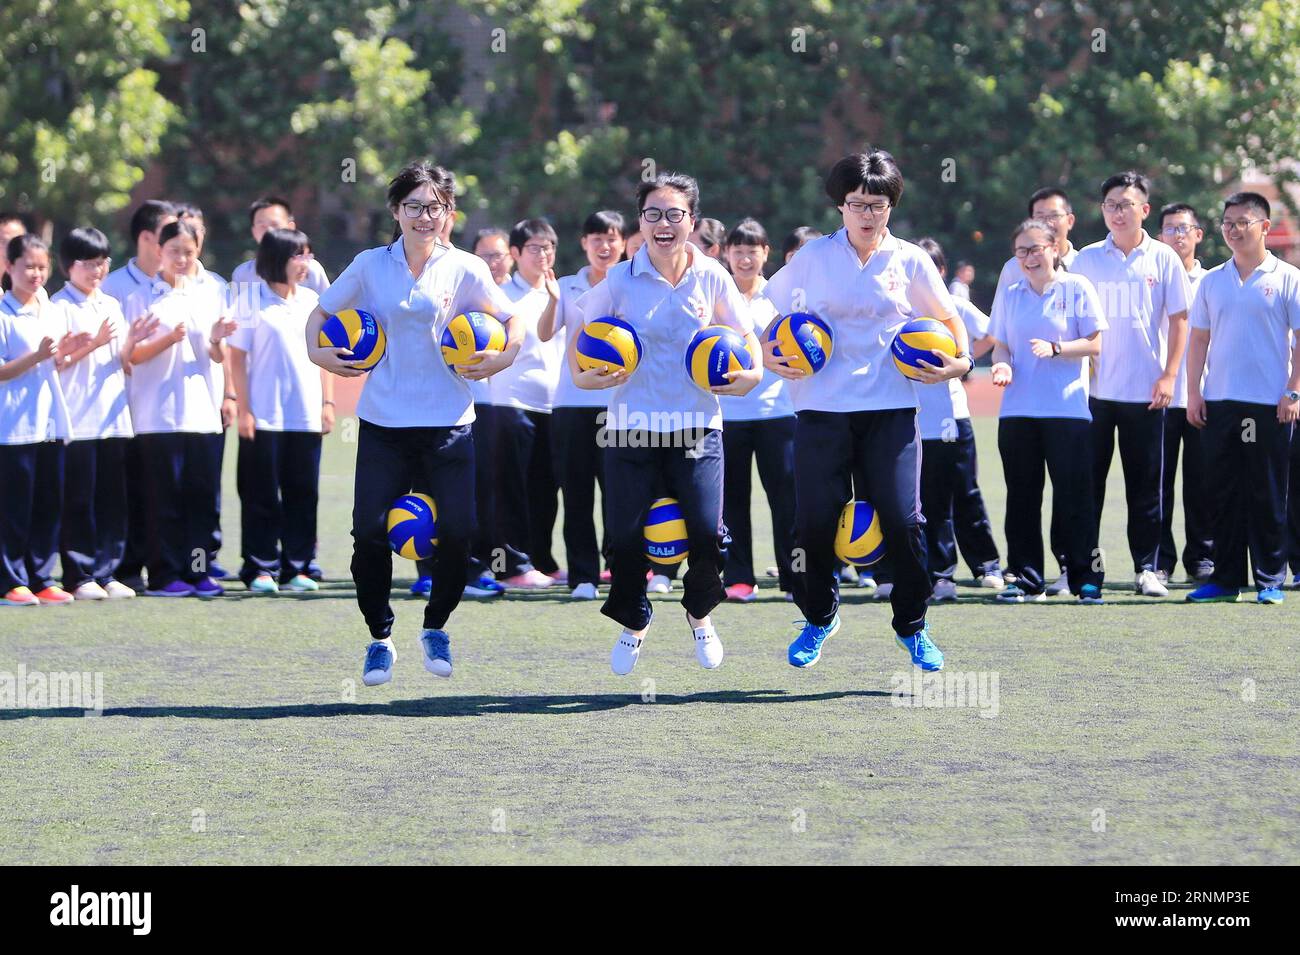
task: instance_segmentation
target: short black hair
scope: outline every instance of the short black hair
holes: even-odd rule
[[[28,228],[25,218],[18,212],[11,210],[0,211],[0,227],[11,222],[18,222],[25,230]]]
[[[1232,194],[1225,199],[1223,208],[1225,215],[1229,208],[1236,206],[1244,206],[1248,208],[1253,208],[1267,218],[1271,218],[1271,207],[1267,199],[1260,193],[1244,191]]]
[[[151,199],[145,201],[134,210],[130,222],[130,236],[133,247],[136,243],[140,235],[145,232],[154,233],[158,231],[159,224],[163,218],[177,214],[176,209],[173,204],[167,201]]]
[[[963,268],[972,267],[973,264],[968,260],[957,260],[957,261],[954,267],[954,273],[959,273]]]
[[[185,201],[173,201],[173,205],[177,216],[181,218],[188,218],[197,219],[202,223],[204,220],[204,214],[201,208],[195,204]]]
[[[711,218],[699,219],[697,226],[697,232],[706,246],[722,246],[726,240],[727,234],[724,224],[719,220]]]
[[[512,228],[509,237],[509,245],[512,249],[517,248],[522,250],[526,242],[530,239],[540,237],[549,239],[553,244],[558,242],[557,234],[549,222],[543,218],[531,218],[518,221]]]
[[[825,191],[836,207],[842,206],[847,195],[861,188],[868,194],[884,196],[889,199],[891,207],[896,205],[903,192],[904,182],[901,172],[892,155],[884,150],[872,149],[866,152],[850,154],[837,161],[830,171],[825,182]]]
[[[735,226],[725,238],[726,247],[748,245],[770,247],[770,241],[764,227],[756,220],[752,218],[745,218]]]
[[[784,258],[814,239],[822,237],[823,233],[811,226],[800,226],[791,231],[784,239],[782,245],[782,253]]]
[[[682,193],[687,200],[688,212],[692,218],[698,220],[699,204],[699,183],[691,176],[681,173],[671,171],[658,174],[653,180],[642,181],[637,190],[636,199],[638,214],[644,210],[645,203],[649,194],[659,189],[669,188]]]
[[[287,283],[287,264],[293,257],[310,250],[310,241],[304,233],[295,229],[268,229],[264,234],[259,244],[255,262],[255,268],[258,276],[267,283]]]
[[[252,226],[257,213],[266,208],[277,206],[283,208],[290,219],[294,218],[292,207],[286,199],[275,195],[267,195],[254,200],[250,205],[248,211],[250,228]]]
[[[80,227],[72,230],[65,235],[59,244],[59,260],[65,274],[76,261],[91,260],[108,257],[110,253],[110,244],[104,233],[94,227]]]
[[[498,227],[487,227],[479,230],[476,234],[471,248],[476,250],[481,242],[490,238],[500,238],[504,239],[509,247],[509,234],[505,229]]]
[[[941,246],[935,239],[929,237],[925,237],[917,240],[916,244],[928,254],[938,270],[942,274],[946,272],[946,257]]]
[[[1134,188],[1141,192],[1144,196],[1149,197],[1150,193],[1150,184],[1148,178],[1133,170],[1129,170],[1109,176],[1102,184],[1100,194],[1103,201],[1109,192],[1116,188]]]
[[[1163,226],[1164,221],[1167,216],[1185,213],[1189,214],[1193,220],[1194,225],[1199,228],[1204,228],[1199,215],[1193,206],[1184,202],[1175,202],[1164,206],[1160,211],[1159,216],[1159,220]]]
[[[1027,206],[1027,215],[1033,217],[1033,208],[1037,202],[1054,197],[1059,197],[1065,206],[1067,213],[1072,213],[1072,206],[1065,190],[1059,187],[1049,186],[1037,189],[1030,197]]]
[[[183,234],[191,238],[198,244],[199,236],[197,228],[187,218],[179,218],[164,226],[159,234],[159,246],[164,245],[172,239]]]
[[[625,239],[627,235],[627,225],[625,217],[619,212],[611,210],[600,210],[588,215],[582,226],[581,235],[604,234],[614,230]]]

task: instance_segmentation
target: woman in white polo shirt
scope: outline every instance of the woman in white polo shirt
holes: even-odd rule
[[[108,238],[96,228],[76,228],[60,242],[60,263],[69,280],[50,301],[62,311],[69,331],[93,337],[85,346],[72,354],[70,365],[59,372],[73,428],[66,454],[66,476],[60,552],[64,585],[77,600],[134,598],[136,592],[114,577],[125,552],[127,537],[126,449],[134,434],[130,417],[122,355],[128,332],[120,304],[100,288],[111,267]]]
[[[0,553],[0,604],[14,606],[70,603],[74,598],[56,584],[53,574],[58,551],[64,475],[64,444],[72,429],[57,369],[66,365],[73,351],[85,346],[89,336],[68,334],[61,312],[38,294],[49,276],[49,250],[45,243],[31,233],[14,236],[5,247],[7,265],[0,281],[4,293],[0,303]]]
[[[319,585],[307,574],[316,544],[318,491],[322,435],[330,432],[333,422],[333,378],[309,360],[303,331],[319,297],[307,284],[313,259],[307,236],[298,230],[272,228],[262,233],[255,265],[258,282],[247,284],[235,317],[240,327],[231,338],[231,367],[237,394],[243,540],[240,579],[255,593],[276,593],[282,583],[295,592],[316,591]]]
[[[217,450],[212,436],[221,433],[220,396],[224,381],[225,339],[236,329],[235,321],[226,317],[225,284],[199,279],[200,231],[190,220],[178,220],[163,227],[158,237],[162,251],[159,274],[148,291],[132,294],[125,310],[129,322],[148,315],[159,320],[154,334],[123,352],[133,369],[129,397],[133,425],[141,447],[145,477],[148,595],[163,597],[219,597],[225,590],[207,573],[211,535],[217,521]]]
[[[645,246],[629,261],[613,266],[604,281],[584,294],[578,303],[586,323],[608,316],[620,317],[636,330],[644,349],[634,374],[597,369],[578,371],[574,349],[569,349],[570,370],[579,388],[610,388],[605,455],[605,517],[612,582],[602,612],[625,627],[611,652],[611,669],[620,676],[632,672],[653,615],[644,587],[648,560],[643,539],[646,516],[660,486],[678,500],[686,526],[689,552],[683,600],[699,663],[710,670],[722,662],[723,648],[708,614],[725,597],[721,579],[725,530],[722,520],[723,473],[722,422],[718,394],[746,395],[761,380],[760,352],[748,306],[726,269],[688,241],[698,219],[699,190],[695,179],[679,173],[663,173],[638,187],[637,204]],[[726,324],[744,335],[755,364],[752,369],[731,373],[730,383],[707,393],[694,385],[685,368],[684,353],[694,333],[708,324]]]
[[[941,670],[944,658],[929,636],[925,617],[930,590],[919,498],[920,442],[916,423],[917,401],[912,382],[896,369],[889,351],[894,336],[907,320],[925,316],[944,322],[958,343],[958,357],[938,356],[923,374],[927,384],[947,388],[946,381],[969,371],[973,362],[966,356],[967,336],[937,269],[922,248],[891,235],[887,222],[903,191],[903,177],[891,154],[878,150],[846,156],[833,165],[824,188],[842,218],[842,229],[808,243],[771,279],[763,292],[782,314],[807,310],[830,324],[835,337],[831,358],[820,372],[808,378],[774,355],[774,343],[764,342],[766,365],[787,379],[795,408],[796,548],[802,548],[806,569],[796,576],[796,599],[807,620],[788,650],[788,662],[799,668],[817,663],[823,642],[840,627],[837,565],[833,543],[842,511],[860,475],[865,495],[879,517],[889,555],[892,589],[893,628],[900,646],[925,670]]]
[[[438,676],[451,676],[449,637],[442,628],[462,598],[471,536],[475,529],[475,450],[470,426],[474,416],[469,380],[482,380],[509,366],[521,346],[522,328],[483,260],[444,242],[445,218],[454,214],[455,179],[448,170],[419,161],[403,168],[389,184],[388,208],[396,223],[391,244],[361,252],[321,297],[306,326],[310,360],[336,375],[352,378],[364,373],[350,366],[347,349],[321,348],[316,339],[327,316],[352,307],[370,312],[382,325],[388,340],[385,356],[369,373],[356,411],[361,419],[354,490],[352,571],[359,606],[371,636],[363,669],[363,684],[371,686],[389,682],[396,653],[391,636],[394,614],[389,602],[393,557],[387,540],[386,518],[393,499],[414,489],[428,491],[436,503],[438,544],[433,570],[434,583],[424,615],[421,643],[426,670]],[[479,353],[479,363],[452,369],[442,359],[439,340],[449,321],[459,313],[484,310],[506,321],[506,349]]]
[[[1096,564],[1097,532],[1092,491],[1088,359],[1101,352],[1101,333],[1107,326],[1097,292],[1087,279],[1057,268],[1058,254],[1053,227],[1045,221],[1030,219],[1021,223],[1012,235],[1013,252],[1025,276],[996,293],[992,316],[993,384],[1006,389],[1000,409],[999,446],[1007,487],[1005,529],[1008,545],[1008,567],[1017,579],[994,598],[1005,603],[1046,600],[1041,519],[1044,464],[1052,482],[1054,499],[1063,503],[1062,541],[1069,587],[1081,604],[1101,603],[1100,572]]]

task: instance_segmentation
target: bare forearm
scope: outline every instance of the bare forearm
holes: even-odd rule
[[[1167,349],[1167,358],[1163,373],[1167,377],[1176,377],[1184,358],[1188,340],[1188,325],[1186,312],[1181,312],[1169,317],[1169,327]]]

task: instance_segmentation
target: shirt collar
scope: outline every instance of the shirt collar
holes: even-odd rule
[[[899,241],[887,227],[883,236],[878,245],[876,252],[893,252],[899,250]],[[848,238],[847,228],[842,227],[832,235],[832,241],[836,242],[856,258],[858,253]]]
[[[545,291],[544,285],[542,288],[535,288],[522,278],[520,272],[516,269],[512,274],[507,284],[513,286],[518,289],[521,293],[526,294]]]
[[[0,302],[0,306],[7,312],[15,316],[25,314],[39,314],[40,298],[35,298],[25,306],[20,303],[11,291],[6,291]]]
[[[1113,252],[1124,258],[1127,258],[1115,243],[1113,237],[1113,233],[1108,233],[1103,245],[1106,252]],[[1143,229],[1141,239],[1133,251],[1140,251],[1146,253],[1152,240],[1150,235]]]
[[[70,281],[65,283],[60,292],[77,305],[85,304],[89,296],[78,288]]]
[[[404,236],[400,236],[388,246],[390,255],[398,262],[406,273],[410,274],[406,258],[404,246]],[[425,271],[448,251],[450,247],[436,242],[433,252],[424,267]]]
[[[125,268],[128,274],[136,284],[148,286],[154,280],[147,275],[139,268],[137,258],[133,256],[128,262]]]
[[[632,259],[631,272],[633,276],[645,274],[653,278],[663,278],[650,260],[648,250],[648,243],[644,243],[638,250]],[[688,264],[683,274],[683,279],[688,275],[699,270],[699,262],[702,257],[706,257],[704,252],[688,240],[687,245]]]

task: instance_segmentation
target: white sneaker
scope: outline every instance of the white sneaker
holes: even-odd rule
[[[571,599],[580,600],[591,600],[596,599],[598,595],[595,585],[589,582],[585,582],[578,585],[572,590],[570,595]]]
[[[983,588],[999,591],[1004,588],[1006,582],[1001,574],[992,573],[981,576],[978,580],[978,585]]]
[[[876,590],[878,586],[872,573],[868,572],[864,572],[859,574],[856,586],[860,589],[864,590],[867,595],[873,594]]]
[[[1167,597],[1169,593],[1167,588],[1160,580],[1156,573],[1150,570],[1144,570],[1138,576],[1136,582],[1136,592],[1144,596],[1155,597]]]
[[[103,587],[93,580],[88,580],[76,587],[73,592],[74,599],[79,601],[84,600],[103,600],[108,598],[108,594]]]
[[[363,684],[367,686],[375,686],[388,683],[392,677],[392,671],[396,656],[396,648],[390,636],[382,640],[373,640],[367,649],[366,658],[363,667]]]
[[[958,596],[957,589],[955,583],[951,580],[941,578],[935,582],[930,600],[933,602],[947,602],[956,601]]]
[[[691,624],[697,660],[704,669],[716,669],[723,660],[724,650],[715,628],[710,619],[706,617],[702,622],[703,626],[697,627]],[[691,619],[688,613],[688,625]]]
[[[104,587],[106,598],[112,600],[135,598],[136,594],[134,590],[128,586],[116,580],[111,580]]]
[[[1045,592],[1040,592],[1036,594],[1030,594],[1023,590],[1018,585],[1010,584],[994,595],[995,601],[1000,603],[1017,604],[1028,602],[1045,602],[1047,598]]]
[[[444,631],[424,628],[421,633],[420,641],[426,670],[436,676],[447,678],[452,675],[452,665],[448,634]]]
[[[662,594],[666,594],[671,592],[671,580],[666,575],[658,574],[654,574],[651,578],[647,585],[647,593]]]
[[[622,676],[631,673],[639,657],[645,634],[639,637],[624,628],[611,652],[610,663],[611,669],[614,674]]]
[[[873,594],[873,599],[877,601],[885,601],[890,599],[894,585],[892,582],[878,583]]]
[[[1047,586],[1044,591],[1047,596],[1055,596],[1060,594],[1069,592],[1068,573],[1062,572],[1058,579],[1053,583]]]

